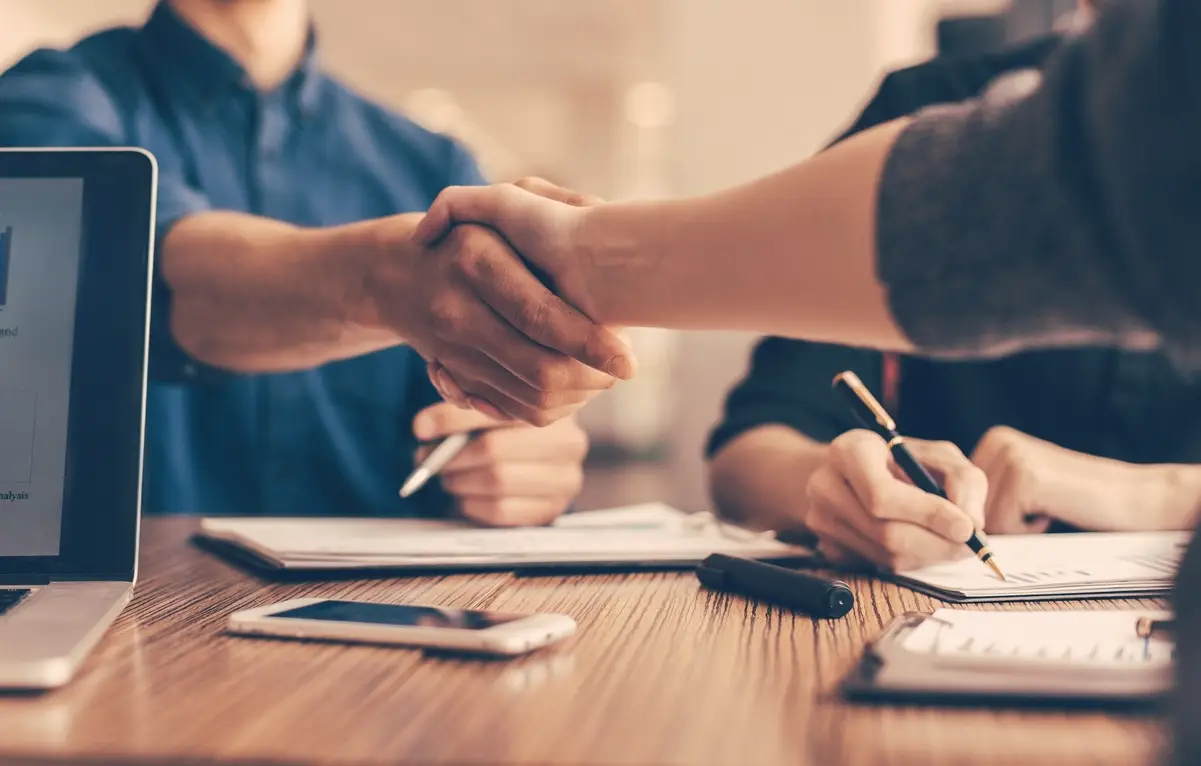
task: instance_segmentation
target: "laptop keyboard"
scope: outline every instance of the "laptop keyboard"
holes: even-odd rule
[[[31,591],[27,589],[0,589],[0,615],[10,610],[25,598]]]

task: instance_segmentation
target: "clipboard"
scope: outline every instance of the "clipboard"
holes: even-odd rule
[[[985,706],[1155,709],[1162,705],[1171,689],[1172,677],[1170,667],[1130,669],[1078,668],[1062,669],[1056,666],[1004,662],[988,665],[982,662],[957,662],[933,655],[914,652],[904,647],[906,638],[927,620],[935,619],[932,614],[908,612],[895,619],[881,635],[868,644],[860,661],[843,679],[839,687],[842,697],[848,701],[864,703],[896,703]]]

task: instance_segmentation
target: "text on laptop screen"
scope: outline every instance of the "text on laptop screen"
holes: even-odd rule
[[[83,179],[53,178],[34,179],[0,178],[0,556],[53,556],[59,554],[68,431],[68,413],[83,209]]]

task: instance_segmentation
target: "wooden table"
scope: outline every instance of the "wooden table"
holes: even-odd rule
[[[144,526],[142,577],[133,602],[70,687],[42,696],[0,697],[0,762],[337,762],[341,763],[670,765],[843,764],[1150,764],[1163,739],[1155,719],[1085,714],[847,706],[830,691],[870,637],[900,611],[931,608],[932,600],[903,589],[864,580],[856,582],[858,608],[844,620],[820,623],[736,598],[701,591],[689,572],[518,580],[508,574],[292,584],[266,584],[187,543],[196,522],[183,518],[149,519]],[[225,618],[235,610],[300,596],[333,596],[388,601],[413,601],[470,608],[566,612],[579,621],[582,630],[568,643],[528,658],[501,662],[426,657],[410,650],[239,638],[222,635]]]

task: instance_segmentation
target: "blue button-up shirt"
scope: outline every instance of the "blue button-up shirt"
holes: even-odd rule
[[[66,50],[38,50],[0,76],[0,146],[62,146],[135,145],[149,148],[159,160],[158,241],[181,218],[211,209],[241,211],[306,226],[328,226],[425,209],[444,186],[483,182],[475,163],[458,145],[362,99],[319,69],[311,47],[292,78],[270,93],[257,92],[234,60],[193,30],[165,4],[160,4],[142,29],[107,29]],[[437,400],[419,355],[402,347],[295,373],[254,375],[209,368],[188,357],[173,340],[169,331],[170,293],[160,278],[155,285],[147,416],[144,501],[147,512],[265,515],[395,515],[425,511],[436,498],[428,492],[410,507],[397,497],[397,488],[411,467],[414,442],[410,425],[417,410]]]

